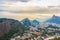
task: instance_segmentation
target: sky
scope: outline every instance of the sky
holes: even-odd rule
[[[33,19],[37,18],[41,18],[52,17],[50,16],[55,15],[60,16],[60,0],[0,0],[0,18],[11,18],[19,20],[21,19],[28,18]]]

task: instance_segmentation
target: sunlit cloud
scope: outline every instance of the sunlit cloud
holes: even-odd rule
[[[25,13],[23,14],[18,14],[5,12],[2,12],[4,18],[5,17],[10,18],[14,18],[19,20],[20,19],[28,18],[32,19],[37,18],[43,18],[47,17],[52,16],[52,15],[47,14],[49,15],[43,14],[36,13],[34,14]]]
[[[14,13],[38,13],[42,14],[43,12],[43,14],[48,13],[46,14],[51,13],[49,14],[54,13],[60,13],[60,7],[57,7],[53,8],[55,7],[49,8],[48,6],[48,8],[36,6],[28,6],[24,7],[18,6],[14,6],[10,5],[12,6],[4,6],[0,8],[0,12],[1,11],[5,12],[3,11]]]
[[[60,16],[60,0],[0,0],[0,17],[5,17],[18,19],[22,19],[28,17],[29,18],[33,18],[31,19],[36,18],[42,18],[49,17],[55,14],[56,15]],[[50,7],[49,8],[49,6],[50,6]]]
[[[36,18],[40,18],[40,19],[52,17],[53,15],[60,16],[60,14],[46,14],[48,13],[44,14],[38,14],[40,13],[31,14],[27,13],[21,14],[13,13],[5,12],[1,12],[1,13],[0,17],[7,18],[13,18],[14,19],[21,20],[25,18],[35,19]]]

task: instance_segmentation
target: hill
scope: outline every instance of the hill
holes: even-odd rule
[[[0,40],[10,40],[11,36],[12,38],[15,33],[18,35],[23,36],[21,35],[25,32],[24,31],[28,29],[29,28],[27,28],[23,25],[17,20],[4,18],[0,18]]]

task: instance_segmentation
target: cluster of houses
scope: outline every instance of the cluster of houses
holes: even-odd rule
[[[49,37],[51,37],[51,35],[46,34],[45,32],[48,32],[48,33],[53,33],[53,31],[55,31],[55,30],[59,30],[59,29],[50,28],[50,27],[48,29],[45,29],[45,27],[42,28],[42,29],[38,30],[39,27],[31,27],[30,25],[29,30],[25,31],[25,32],[22,37],[18,35],[18,36],[14,37],[14,38],[11,38],[11,40],[43,40]],[[52,24],[43,24],[43,26],[48,26]],[[59,33],[56,33],[56,35]],[[44,28],[45,30],[43,30]],[[47,31],[44,31],[47,30]],[[45,34],[44,33],[45,33]]]

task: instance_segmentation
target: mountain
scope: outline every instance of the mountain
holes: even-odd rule
[[[31,25],[35,27],[39,25],[40,22],[36,20],[33,20],[31,23]]]
[[[27,18],[26,18],[21,21],[23,25],[27,26],[27,27],[31,26],[31,21]]]
[[[60,24],[60,17],[53,15],[53,17],[52,17],[45,22],[51,23],[55,23]]]
[[[0,18],[0,37],[2,36],[3,39],[0,38],[2,40],[5,40],[6,37],[10,37],[14,35],[13,34],[17,33],[21,34],[20,35],[24,33],[24,32],[27,28],[23,25],[17,20],[4,18]],[[7,38],[6,40],[8,40]]]

